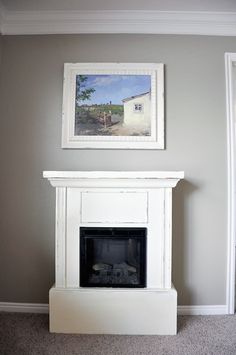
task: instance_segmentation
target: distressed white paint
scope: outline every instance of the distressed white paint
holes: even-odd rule
[[[152,311],[155,311],[154,303],[164,296],[159,294],[160,289],[167,292],[166,300],[161,301],[163,308],[163,316],[159,319],[158,324],[169,317],[169,311],[165,311],[168,307],[168,302],[171,309],[174,299],[168,301],[169,295],[168,290],[171,290],[171,251],[172,229],[172,189],[183,176],[184,172],[153,172],[44,172],[44,177],[48,178],[57,191],[56,216],[56,243],[58,250],[56,254],[56,284],[52,291],[52,312],[51,317],[53,324],[52,329],[57,330],[58,325],[62,332],[72,328],[76,332],[88,332],[86,327],[78,327],[77,317],[82,317],[79,299],[82,303],[85,302],[83,290],[80,286],[79,275],[80,256],[79,251],[79,228],[83,226],[124,227],[147,227],[147,286],[143,291],[156,292],[156,296],[151,300],[153,306]],[[70,298],[74,307],[76,325],[71,328],[68,324],[60,328],[60,317],[65,317],[65,311],[61,310],[61,315],[54,313],[53,308],[58,310],[63,303],[66,310],[69,306]],[[109,302],[106,309],[110,312],[118,294],[128,291],[119,288]],[[144,329],[151,334],[156,331],[161,334],[164,328],[165,320],[159,328],[153,324],[150,331],[148,326]],[[151,294],[143,294],[143,301],[148,302]],[[132,335],[132,329],[124,327],[123,332]],[[125,295],[136,295],[139,289],[135,289]],[[95,320],[99,312],[94,310],[91,316]],[[160,303],[157,307],[155,316],[159,318]],[[89,295],[97,294],[95,288],[89,290]],[[144,330],[143,325],[136,333],[141,335]],[[135,320],[134,312],[130,312],[130,319]],[[176,309],[170,317],[176,320]],[[114,327],[114,332],[120,333],[122,329]],[[73,289],[77,290],[76,297],[71,293]],[[104,307],[103,300],[99,298],[102,308]],[[104,329],[109,332],[107,323]],[[111,317],[115,317],[117,313],[113,312]],[[110,288],[103,288],[105,293]],[[170,335],[174,328],[169,328]],[[97,331],[96,327],[90,332]],[[127,300],[127,308],[130,301]],[[140,313],[144,312],[145,306]],[[96,297],[101,297],[101,293]],[[152,313],[150,308],[150,318]]]
[[[148,196],[147,192],[122,191],[114,192],[93,192],[89,191],[85,192],[82,192],[81,197],[82,197],[81,204],[81,223],[147,223],[148,213],[147,207],[148,200],[147,202]]]
[[[56,260],[56,287],[79,287],[79,226],[104,226],[114,227],[118,226],[147,227],[147,288],[171,288],[171,241],[172,233],[171,229],[172,221],[171,191],[179,179],[183,176],[183,172],[68,172],[45,172],[43,176],[49,178],[52,185],[57,187],[56,232],[56,243],[57,247]],[[101,179],[103,183],[100,188]],[[106,182],[108,187],[104,188]],[[120,188],[123,183],[124,188]]]
[[[164,198],[164,226],[163,247],[163,259],[164,257],[163,266],[163,287],[166,288],[170,287],[171,283],[172,258],[172,190],[171,188],[167,188],[163,190],[165,195]]]
[[[88,33],[132,33],[155,34],[172,34],[234,36],[236,35],[236,12],[192,11],[159,11],[154,9],[150,11],[144,10],[127,10],[108,10],[60,11],[5,11],[2,23],[2,34],[7,35],[44,34],[57,34]]]
[[[67,219],[66,210],[66,187],[56,188],[56,213],[55,234],[56,238],[55,243],[55,280],[57,287],[65,287],[65,271],[66,263],[65,259],[66,255],[65,256],[66,246],[66,217]]]
[[[164,186],[175,187],[179,179],[184,178],[184,172],[180,171],[44,171],[43,177],[49,179],[52,186],[66,186],[62,182],[66,182],[67,186],[74,187],[84,182],[92,188],[92,180],[100,187],[104,184],[99,184],[99,181],[105,181],[110,186],[119,187],[116,185],[125,181],[128,187],[128,181],[132,180],[132,184],[138,187],[140,181],[145,181],[146,187],[160,187],[160,183]],[[73,183],[77,182],[77,184]],[[83,183],[83,187],[85,186]],[[111,182],[112,184],[108,183]]]
[[[164,234],[164,195],[164,189],[162,188],[150,190],[149,196],[148,217],[147,237],[147,287],[155,288],[156,287],[162,288],[164,284],[163,274],[164,248],[163,249],[164,241],[163,242]],[[171,287],[171,284],[168,285]]]
[[[79,254],[80,250],[79,237],[80,215],[79,210],[80,212],[81,198],[81,192],[78,188],[71,189],[73,188],[67,188],[67,236],[66,259],[66,287],[79,287]]]

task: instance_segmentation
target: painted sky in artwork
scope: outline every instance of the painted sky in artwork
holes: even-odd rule
[[[144,93],[150,91],[151,85],[151,75],[86,75],[87,80],[84,84],[83,90],[90,88],[94,88],[95,92],[91,94],[90,100],[86,100],[80,103],[81,105],[108,104],[111,102],[114,105],[121,105],[123,104],[122,100],[126,98]]]

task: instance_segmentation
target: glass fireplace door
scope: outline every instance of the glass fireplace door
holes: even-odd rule
[[[85,287],[146,287],[146,228],[80,228],[80,286]]]

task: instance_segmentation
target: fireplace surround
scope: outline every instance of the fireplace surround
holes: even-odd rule
[[[176,334],[177,306],[177,293],[171,281],[172,217],[172,190],[184,176],[184,172],[145,171],[141,172],[95,171],[45,171],[44,175],[56,189],[55,260],[55,285],[50,289],[49,298],[50,331],[68,333],[123,334]]]

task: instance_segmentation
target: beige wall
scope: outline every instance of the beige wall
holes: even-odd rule
[[[54,191],[47,181],[42,179],[42,170],[105,170],[109,169],[154,170],[185,170],[186,180],[179,184],[174,194],[173,276],[179,295],[179,304],[225,304],[226,263],[226,127],[224,66],[224,51],[236,52],[235,38],[221,37],[146,35],[69,35],[65,36],[3,36],[2,76],[0,85],[1,148],[1,213],[0,234],[1,238],[0,259],[0,300],[19,302],[47,302],[49,288],[54,280]],[[63,62],[103,62],[165,62],[166,106],[166,147],[165,151],[85,150],[64,150],[60,149]]]

